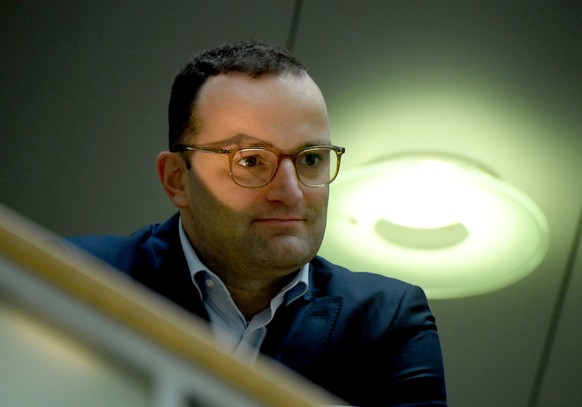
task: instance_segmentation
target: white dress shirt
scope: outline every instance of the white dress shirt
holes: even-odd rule
[[[252,362],[256,359],[261,345],[266,335],[269,323],[272,319],[276,311],[281,305],[285,306],[302,296],[308,290],[309,263],[305,264],[296,275],[271,301],[270,306],[257,314],[248,322],[236,306],[223,282],[201,262],[189,241],[180,220],[179,230],[181,243],[195,287],[196,287],[210,317],[212,332],[217,342],[235,355],[248,361]]]

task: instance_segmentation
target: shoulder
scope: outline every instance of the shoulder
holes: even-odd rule
[[[311,264],[313,289],[312,294],[316,297],[335,297],[341,301],[343,312],[373,315],[380,312],[385,318],[392,319],[407,318],[407,323],[432,324],[434,320],[425,292],[421,287],[401,280],[374,273],[362,271],[352,271],[344,267],[332,263],[320,257],[316,257]]]
[[[142,228],[127,236],[117,235],[91,235],[67,237],[65,240],[73,245],[106,262],[125,272],[130,272],[132,267],[143,263],[146,257],[152,257],[153,253],[161,251],[168,250],[178,242],[179,244],[178,226],[179,216],[175,215],[164,223],[154,224]]]
[[[351,292],[356,291],[372,292],[380,290],[388,290],[392,292],[403,292],[414,288],[414,285],[398,279],[374,273],[363,271],[354,271],[350,270],[345,267],[335,264],[319,256],[317,256],[311,263],[314,282],[316,286],[323,287],[330,292],[342,291],[347,290]]]

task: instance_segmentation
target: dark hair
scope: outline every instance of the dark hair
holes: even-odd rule
[[[172,88],[168,111],[169,131],[169,145],[170,151],[175,144],[182,142],[187,135],[196,133],[199,129],[199,124],[193,116],[195,109],[195,102],[200,89],[209,77],[230,72],[241,72],[255,78],[267,74],[289,74],[297,76],[307,75],[307,68],[284,48],[259,41],[249,41],[221,45],[216,48],[204,51],[188,61],[175,78]]]

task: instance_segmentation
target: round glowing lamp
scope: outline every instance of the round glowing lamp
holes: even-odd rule
[[[429,298],[456,298],[485,293],[507,286],[523,278],[540,264],[547,252],[549,237],[547,221],[538,206],[524,194],[498,177],[484,166],[458,157],[439,154],[414,153],[395,156],[343,171],[332,187],[327,230],[320,254],[355,271],[369,271],[401,279],[421,286]]]

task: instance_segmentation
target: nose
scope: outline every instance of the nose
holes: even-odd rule
[[[280,162],[274,177],[268,185],[267,198],[270,201],[279,201],[284,203],[289,206],[293,206],[299,202],[303,197],[302,185],[298,179],[293,162],[290,158],[285,158]]]

